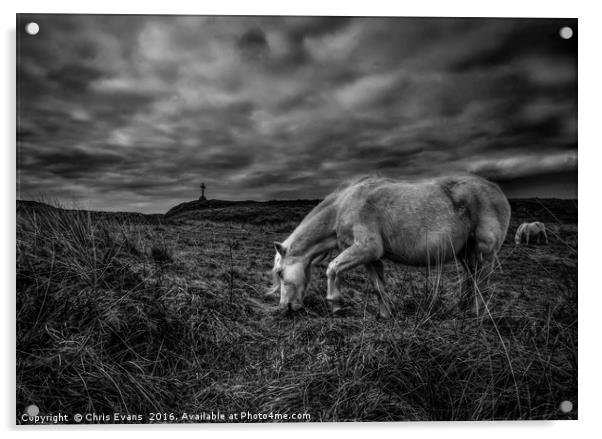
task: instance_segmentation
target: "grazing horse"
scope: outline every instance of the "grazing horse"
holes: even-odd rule
[[[273,243],[276,251],[273,270],[274,284],[270,293],[275,294],[280,289],[280,307],[293,312],[301,308],[309,281],[312,264],[328,255],[331,250],[338,249],[342,252],[328,264],[327,272],[327,298],[334,314],[342,308],[341,277],[343,273],[360,265],[365,266],[376,290],[379,303],[379,315],[384,318],[390,317],[390,310],[384,298],[385,281],[383,259],[414,266],[424,266],[458,259],[465,269],[461,307],[466,308],[473,302],[478,314],[478,303],[472,301],[471,288],[484,271],[487,279],[493,268],[493,263],[506,235],[510,217],[510,207],[506,197],[497,185],[479,177],[470,175],[444,177],[425,180],[407,181],[376,177],[364,177],[342,186],[329,195],[308,214],[285,241]]]
[[[524,242],[529,246],[529,242],[543,244],[548,244],[548,239],[545,225],[541,222],[537,221],[536,222],[526,223],[522,223],[517,229],[515,236],[515,244],[518,245]]]

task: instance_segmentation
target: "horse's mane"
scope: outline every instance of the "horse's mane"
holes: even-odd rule
[[[376,172],[368,174],[349,178],[340,183],[337,187],[335,192],[337,193],[342,191],[355,184],[356,184],[368,181],[376,181],[380,182],[385,181],[395,182],[399,181],[412,182],[417,182],[430,180],[443,182],[452,177],[456,179],[460,177],[468,178],[472,179],[477,178],[491,185],[495,184],[486,178],[470,172],[457,173],[453,174],[444,173],[432,175],[403,177],[398,178],[388,177]]]
[[[345,180],[338,185],[335,192],[340,192],[344,190],[353,185],[370,180],[391,180],[384,176],[379,173],[372,173],[366,175],[356,176]]]

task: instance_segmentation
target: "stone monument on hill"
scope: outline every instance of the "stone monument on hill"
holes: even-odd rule
[[[206,187],[204,183],[204,181],[200,186],[200,187],[202,191],[200,198],[199,196],[199,201],[206,201],[205,193],[205,189]]]

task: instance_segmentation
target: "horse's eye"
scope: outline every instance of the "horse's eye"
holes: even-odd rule
[[[284,270],[280,269],[276,271],[277,276],[281,279],[282,279],[282,271]]]

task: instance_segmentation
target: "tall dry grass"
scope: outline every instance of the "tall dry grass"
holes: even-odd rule
[[[191,391],[201,383],[211,384],[211,373],[200,372],[211,368],[214,361],[231,362],[234,348],[228,341],[233,337],[228,322],[235,316],[245,312],[242,306],[224,305],[214,293],[192,286],[185,289],[171,284],[163,274],[173,268],[171,251],[164,241],[143,228],[124,223],[93,219],[88,215],[51,209],[41,212],[22,212],[18,220],[17,248],[17,399],[19,408],[33,402],[47,413],[62,411],[67,413],[92,412],[141,412],[179,410],[192,396]]]
[[[501,261],[507,271],[496,276],[487,295],[490,312],[476,318],[457,311],[458,273],[455,267],[435,265],[426,271],[387,266],[388,289],[395,317],[387,322],[376,319],[376,299],[362,293],[371,289],[362,271],[349,274],[349,305],[346,317],[331,318],[324,296],[325,280],[315,272],[305,313],[289,316],[274,312],[259,299],[269,280],[259,272],[258,254],[265,255],[268,270],[272,238],[289,232],[282,224],[249,226],[210,222],[155,225],[138,224],[80,213],[50,209],[42,211],[24,210],[18,213],[17,245],[17,411],[36,403],[44,413],[179,413],[204,411],[241,412],[310,413],[312,421],[467,420],[572,418],[558,411],[561,400],[577,401],[577,364],[576,299],[571,282],[539,297],[528,290],[525,297],[510,294],[502,281],[512,274],[511,261]]]

